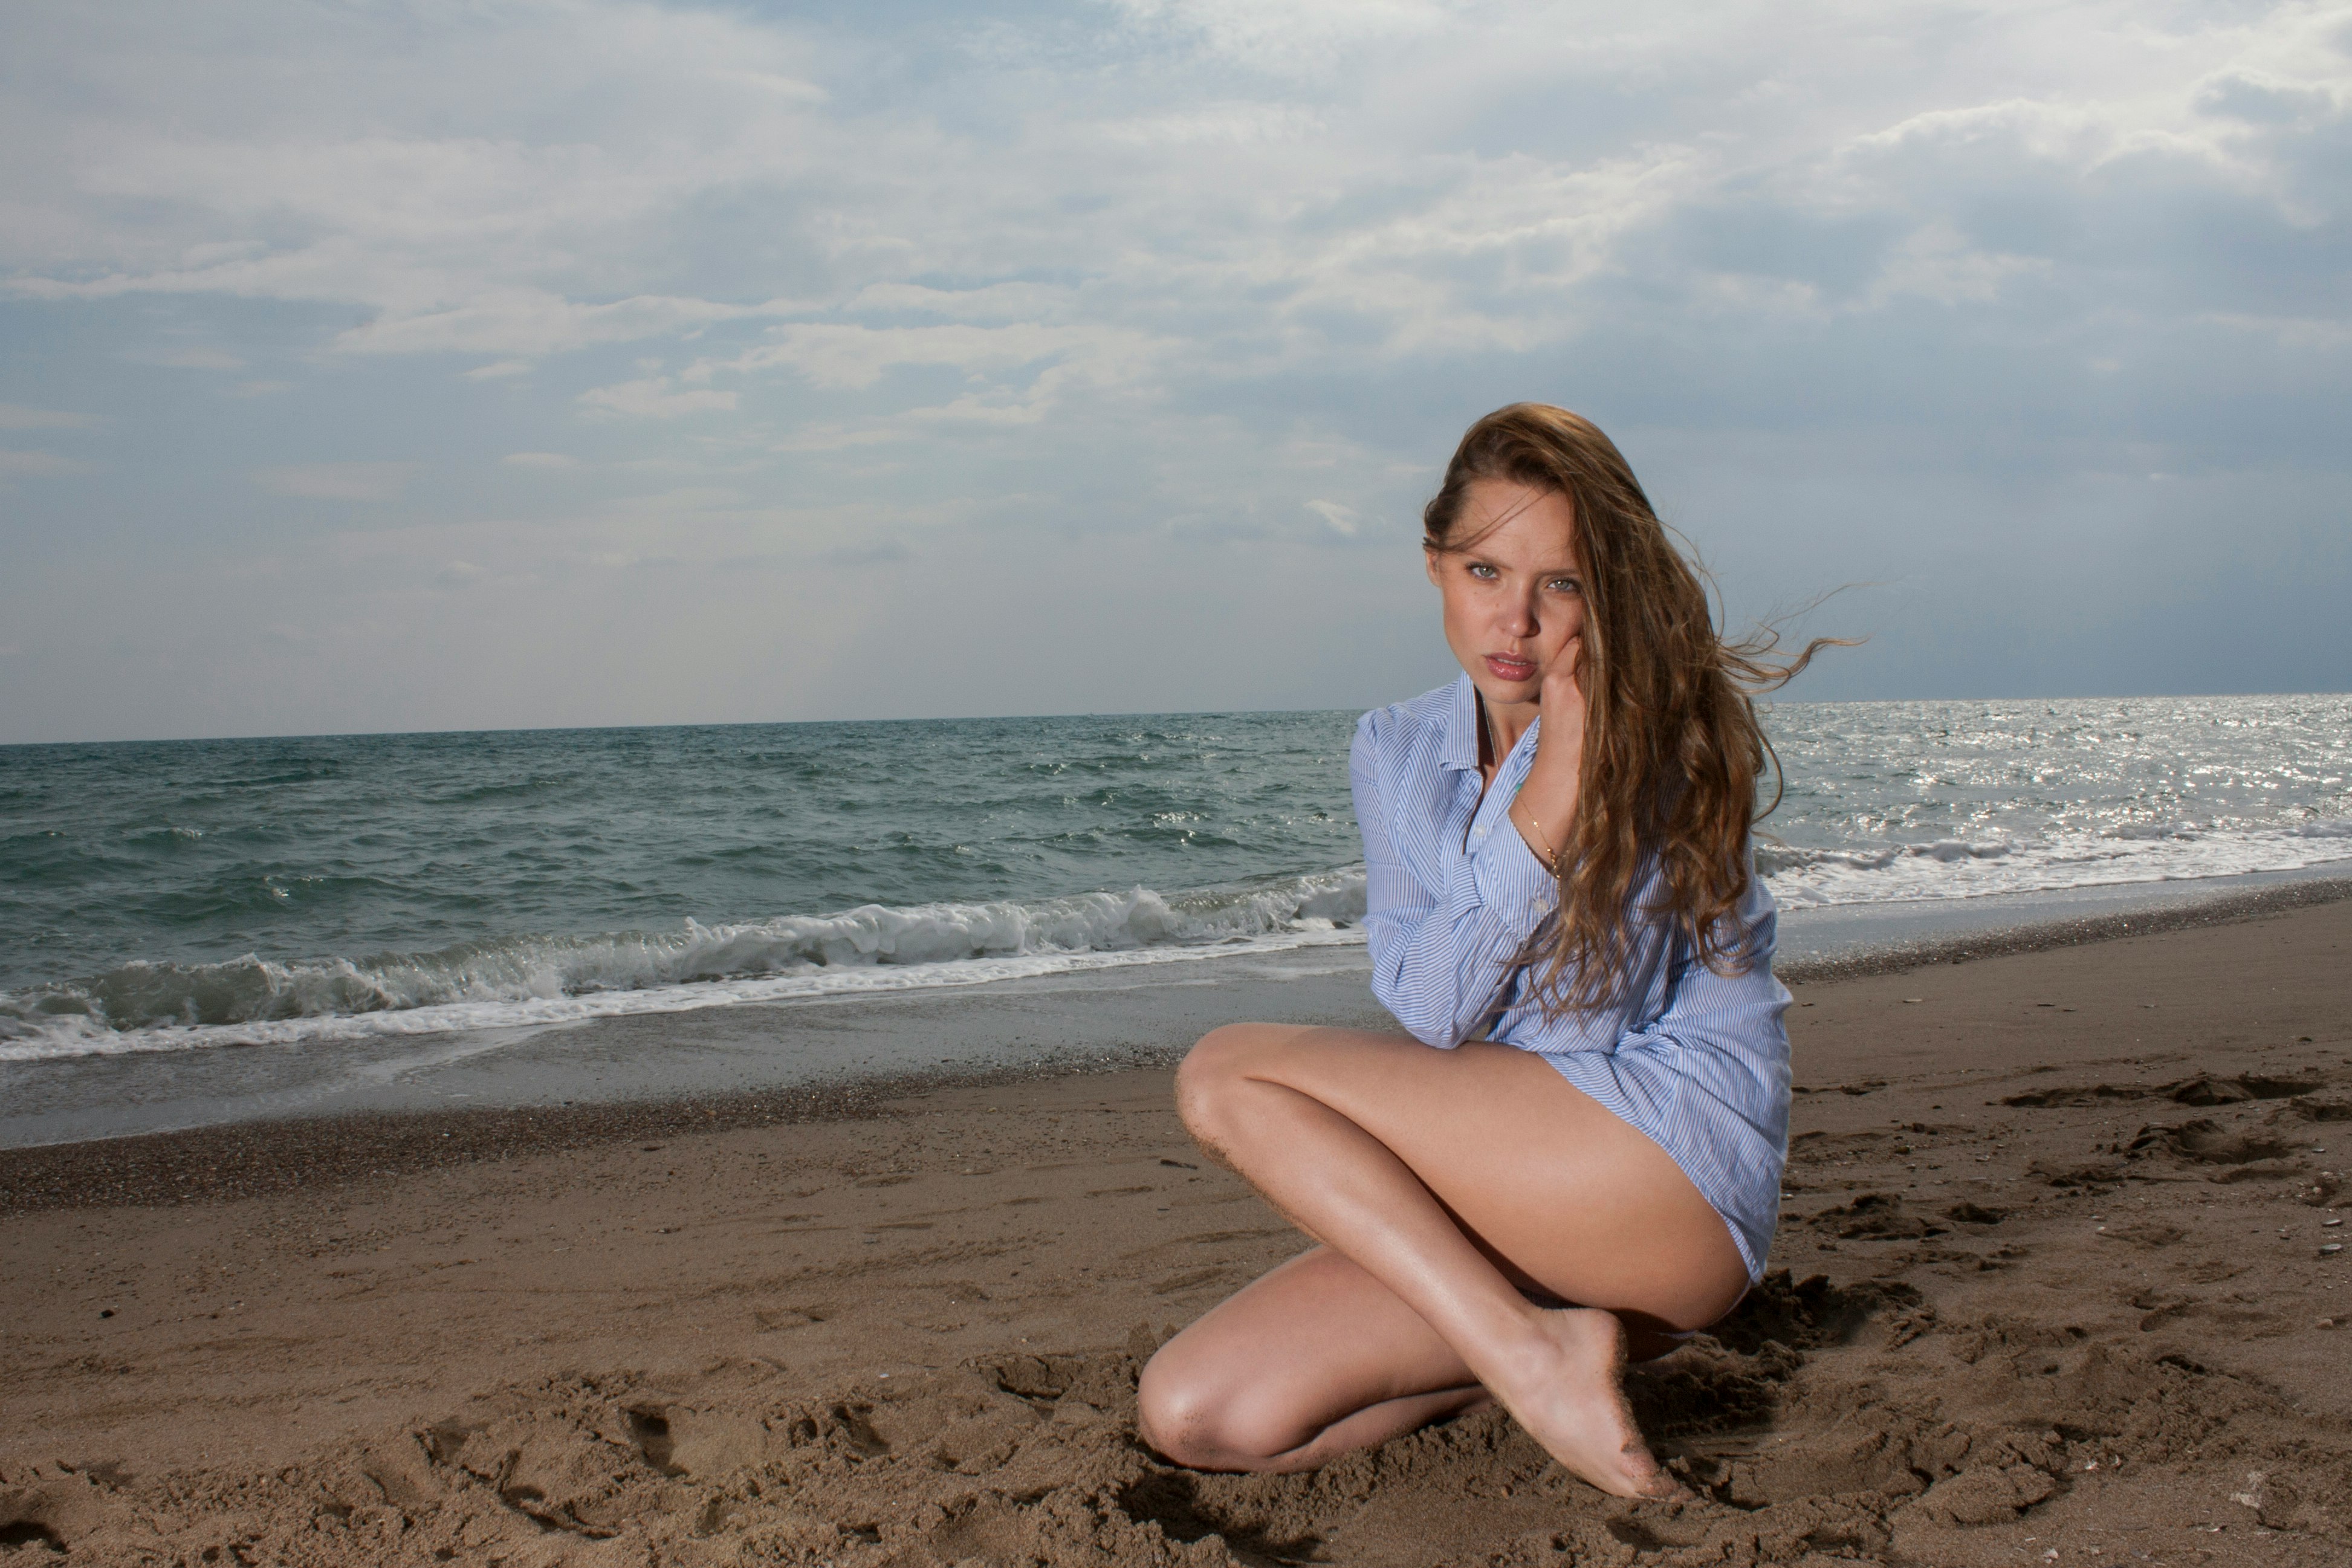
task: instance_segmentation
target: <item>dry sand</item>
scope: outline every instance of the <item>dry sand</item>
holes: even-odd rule
[[[1,1155],[0,1562],[837,1564],[1824,1563],[2352,1563],[2352,1279],[2333,1206],[2352,1157],[2352,902],[2235,923],[1801,986],[1792,1016],[1800,1096],[1776,1272],[1719,1330],[1634,1375],[1643,1429],[1698,1494],[1682,1504],[1620,1503],[1568,1479],[1500,1414],[1479,1414],[1295,1479],[1210,1478],[1169,1468],[1138,1446],[1131,1423],[1137,1362],[1174,1328],[1300,1244],[1250,1193],[1193,1152],[1171,1113],[1164,1070],[866,1096],[497,1117],[273,1126]]]

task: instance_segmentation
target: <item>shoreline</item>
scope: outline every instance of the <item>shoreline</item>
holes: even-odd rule
[[[0,1218],[60,1209],[190,1205],[266,1197],[361,1179],[412,1177],[468,1166],[662,1139],[770,1128],[870,1121],[891,1115],[891,1102],[934,1093],[1088,1078],[1172,1064],[1163,1053],[1135,1053],[962,1072],[930,1072],[726,1095],[565,1105],[344,1112],[322,1117],[259,1119],[180,1130],[0,1150]]]
[[[1776,965],[1776,973],[1789,985],[1817,984],[1895,973],[1936,963],[1960,963],[1981,959],[2020,955],[2146,935],[2231,924],[2352,899],[2352,875],[2323,877],[2304,873],[2269,886],[2218,893],[2209,899],[2085,916],[2053,918],[1918,940],[1864,945],[1856,951]]]
[[[2028,1557],[2251,1568],[2336,1568],[2352,1516],[2352,1388],[2340,1374],[2352,1319],[2352,1263],[2337,1243],[2352,1177],[2352,902],[2337,900],[2202,926],[1801,984],[1790,1020],[1797,1097],[1770,1274],[1729,1319],[1628,1379],[1643,1436],[1695,1495],[1672,1504],[1611,1500],[1570,1479],[1498,1411],[1473,1414],[1302,1477],[1219,1477],[1164,1466],[1134,1436],[1136,1370],[1178,1328],[1306,1243],[1240,1181],[1201,1155],[1173,1115],[1168,1070],[1098,1055],[1024,1080],[946,1088],[929,1074],[853,1099],[748,1097],[736,1109],[772,1120],[717,1130],[718,1103],[544,1112],[482,1113],[477,1158],[425,1147],[407,1171],[343,1122],[310,1124],[298,1142],[342,1151],[344,1177],[234,1191],[235,1157],[186,1163],[161,1200],[1,1215],[0,1345],[0,1531],[95,1562],[529,1564],[927,1568],[1034,1563],[1214,1568],[1312,1560],[1370,1568],[1583,1568],[1633,1558],[1734,1568],[1834,1560],[1991,1568]],[[249,1125],[254,1156],[317,1173],[281,1124]],[[437,1137],[455,1124],[399,1116],[385,1125]]]
[[[48,1210],[178,1205],[272,1195],[325,1184],[407,1176],[559,1151],[592,1149],[697,1133],[883,1118],[908,1097],[1171,1067],[1190,1046],[1181,1044],[1056,1052],[1031,1060],[971,1068],[932,1068],[715,1093],[660,1095],[548,1105],[352,1110],[320,1116],[256,1117],[189,1128],[0,1148],[0,1217]],[[1874,948],[1776,966],[1791,990],[2180,931],[2218,928],[2352,900],[2352,878],[2297,880],[2184,905],[2032,923]],[[1353,1016],[1333,1019],[1355,1026],[1394,1026],[1365,995]]]

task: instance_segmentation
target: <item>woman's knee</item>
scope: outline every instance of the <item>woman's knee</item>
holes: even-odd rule
[[[1144,1368],[1138,1388],[1138,1428],[1142,1438],[1153,1450],[1171,1461],[1192,1468],[1210,1468],[1225,1451],[1219,1421],[1223,1405],[1222,1391],[1210,1385],[1181,1349],[1163,1348]]]
[[[1139,1384],[1138,1428],[1146,1444],[1165,1458],[1187,1468],[1215,1470],[1255,1470],[1303,1440],[1290,1412],[1276,1409],[1266,1388],[1237,1388],[1181,1346],[1164,1350],[1145,1368]]]
[[[1269,1037],[1279,1032],[1276,1026],[1252,1024],[1221,1026],[1200,1039],[1179,1066],[1175,1080],[1177,1109],[1186,1126],[1196,1134],[1213,1139],[1223,1118],[1221,1113],[1233,1089],[1245,1079],[1250,1062],[1263,1053]]]

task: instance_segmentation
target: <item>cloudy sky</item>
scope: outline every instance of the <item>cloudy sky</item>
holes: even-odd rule
[[[0,741],[922,715],[1364,705],[1420,690],[1447,674],[1413,519],[1462,426],[1507,400],[1564,402],[1611,430],[1745,619],[1853,584],[1808,624],[1872,637],[1801,688],[1817,699],[2352,689],[2352,4],[1789,1],[1699,5],[1360,0],[1106,0],[699,5],[611,0],[14,1],[0,11]]]

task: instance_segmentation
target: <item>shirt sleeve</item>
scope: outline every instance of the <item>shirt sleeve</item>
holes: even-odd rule
[[[1445,1049],[1477,1037],[1496,1011],[1494,1005],[1519,971],[1517,961],[1557,904],[1557,881],[1505,818],[1467,852],[1448,830],[1435,801],[1389,799],[1403,780],[1389,778],[1381,755],[1380,712],[1360,721],[1350,753],[1350,778],[1367,865],[1367,930],[1375,997],[1419,1040]],[[1444,868],[1443,885],[1432,889],[1414,875],[1394,840],[1400,831],[1429,836],[1414,847],[1433,851]],[[1424,787],[1433,793],[1451,782],[1452,774],[1441,773]]]

